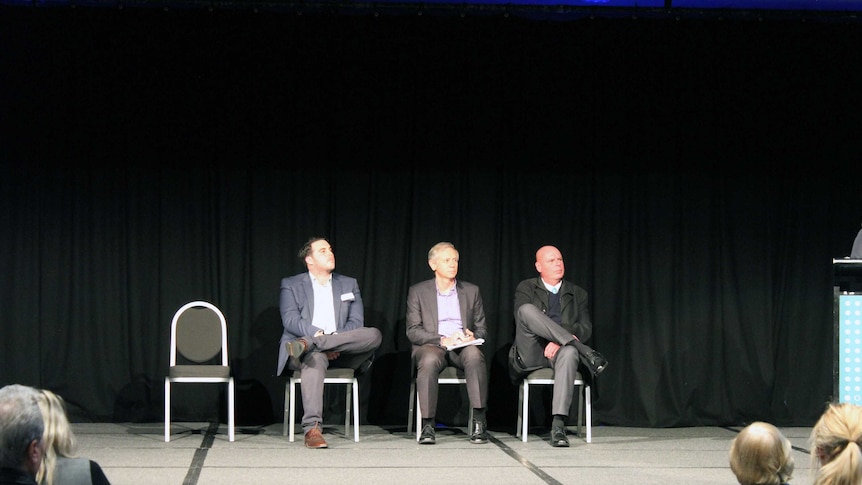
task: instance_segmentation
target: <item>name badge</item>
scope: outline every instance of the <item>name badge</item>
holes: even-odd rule
[[[354,301],[355,299],[355,297],[353,293],[351,292],[346,293],[341,295],[341,301]]]

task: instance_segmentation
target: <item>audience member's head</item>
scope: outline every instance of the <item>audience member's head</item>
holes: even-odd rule
[[[810,442],[813,466],[815,470],[814,485],[857,485],[862,483],[862,450],[859,445],[862,440],[862,407],[848,403],[839,403],[829,405],[811,431]]]
[[[54,473],[58,457],[73,457],[76,445],[74,435],[66,414],[65,403],[61,397],[48,390],[41,390],[39,404],[43,416],[44,426],[43,440],[45,451],[45,456],[37,477],[38,482],[50,485],[54,482]]]
[[[35,477],[41,465],[43,456],[43,448],[42,437],[44,429],[42,416],[38,405],[39,391],[31,387],[14,384],[0,388],[0,468],[10,468],[19,470]]]
[[[790,442],[774,425],[763,422],[755,422],[742,429],[732,443],[729,458],[732,471],[741,485],[777,485],[786,484],[791,478],[795,466],[792,456],[792,451]]]

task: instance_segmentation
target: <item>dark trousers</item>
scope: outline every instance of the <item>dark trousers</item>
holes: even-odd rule
[[[422,418],[435,418],[438,400],[438,376],[443,369],[450,365],[463,370],[465,375],[467,391],[471,408],[485,408],[487,404],[488,384],[488,374],[484,356],[480,346],[470,346],[450,351],[435,345],[427,344],[413,348],[413,360],[416,366],[416,386]]]
[[[349,368],[356,369],[365,361],[371,357],[382,342],[382,336],[379,330],[373,327],[365,327],[341,333],[313,337],[309,343],[309,351],[302,356],[301,363],[297,364],[296,359],[290,358],[288,362],[288,368],[292,370],[300,370],[302,374],[302,380],[300,384],[304,414],[301,423],[302,427],[305,433],[317,423],[323,424],[323,402],[324,378],[328,368]],[[330,361],[327,357],[326,351],[340,352],[339,358]]]
[[[568,416],[574,393],[574,383],[579,363],[579,357],[578,350],[570,344],[575,340],[574,336],[561,326],[555,322],[534,305],[530,304],[523,304],[517,311],[515,339],[514,344],[521,359],[526,367],[548,367],[554,369],[554,380],[552,406],[552,414]],[[552,360],[547,359],[544,355],[544,348],[550,341],[562,345]]]

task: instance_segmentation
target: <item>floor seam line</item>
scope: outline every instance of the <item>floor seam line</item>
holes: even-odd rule
[[[183,485],[197,485],[203,467],[209,450],[212,446],[214,439],[219,427],[219,423],[210,423],[208,428],[202,439],[200,447],[195,452],[188,471],[183,481]]]
[[[520,464],[544,481],[550,485],[564,485],[558,481],[531,462],[522,456],[516,451],[495,437],[490,435],[490,441]]]

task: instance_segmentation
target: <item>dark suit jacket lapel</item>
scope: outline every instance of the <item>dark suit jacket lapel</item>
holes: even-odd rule
[[[469,323],[468,316],[468,299],[467,295],[462,286],[460,282],[456,282],[457,291],[460,310],[462,321],[462,325],[464,329],[469,328],[468,323]]]
[[[430,321],[433,325],[433,329],[435,332],[439,330],[439,322],[437,304],[437,293],[435,281],[433,279],[428,281],[427,289],[424,293],[423,297],[426,299],[426,306],[430,311]]]

